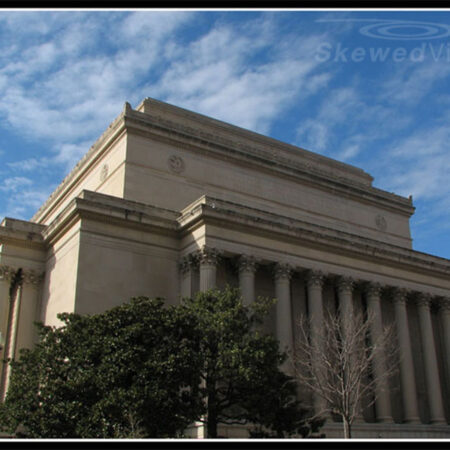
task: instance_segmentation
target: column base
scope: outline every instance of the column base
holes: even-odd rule
[[[439,418],[435,419],[432,419],[430,422],[431,425],[446,425],[447,423],[445,419],[443,418]]]
[[[394,423],[393,418],[390,416],[385,416],[383,417],[377,417],[376,422],[379,423]]]
[[[403,424],[421,424],[421,421],[419,417],[410,417],[412,418],[407,418],[402,421]]]

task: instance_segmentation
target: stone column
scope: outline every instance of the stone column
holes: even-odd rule
[[[339,305],[339,312],[341,325],[344,333],[348,334],[350,340],[353,333],[354,321],[355,320],[353,302],[353,296],[354,280],[349,277],[340,277],[337,282],[337,286]],[[364,422],[362,411],[361,401],[360,400],[356,406],[357,414],[356,412],[355,422]]]
[[[217,267],[219,256],[219,252],[217,249],[211,248],[204,246],[198,253],[199,257],[200,269],[200,284],[199,288],[201,292],[216,288],[216,279]]]
[[[247,306],[251,304],[255,299],[255,283],[256,261],[254,257],[245,255],[241,255],[238,262],[239,266],[239,284],[241,293],[243,300],[244,305]]]
[[[354,281],[350,278],[344,277],[339,278],[337,283],[339,304],[339,311],[342,323],[344,330],[351,330],[354,320],[353,295],[353,291]]]
[[[0,355],[3,355],[3,350],[4,350],[7,331],[8,323],[9,309],[10,299],[9,294],[11,283],[11,279],[13,272],[8,266],[0,265],[0,335],[0,346],[3,348],[0,351]],[[0,359],[0,364],[2,364],[2,356]]]
[[[0,402],[4,397],[4,389],[7,365],[3,361],[7,354],[7,347],[8,323],[10,315],[10,288],[12,279],[14,272],[10,267],[4,265],[0,265],[0,334],[1,332],[0,341],[0,397],[1,395]]]
[[[446,297],[441,299],[440,304],[440,316],[443,328],[443,336],[444,352],[447,356],[443,359],[445,359],[448,381],[448,386],[450,386],[450,297]]]
[[[397,335],[400,352],[400,371],[403,409],[404,413],[404,418],[403,422],[408,423],[420,423],[413,361],[409,328],[406,306],[406,301],[407,291],[404,289],[395,289],[393,299],[395,311],[395,319]]]
[[[324,282],[324,274],[319,271],[310,271],[307,275],[307,298],[309,315],[310,333],[311,342],[313,346],[317,346],[317,352],[320,353],[323,347],[322,333],[324,322],[323,303],[322,290]],[[316,414],[322,413],[326,408],[326,403],[324,399],[315,393],[313,398],[314,406],[314,410]]]
[[[188,297],[192,297],[194,294],[194,288],[193,277],[198,265],[198,261],[192,253],[182,258],[179,265],[181,275],[181,279],[180,294],[182,298]]]
[[[444,412],[442,398],[442,392],[438,370],[438,366],[432,325],[430,311],[431,295],[422,293],[418,295],[417,302],[424,360],[425,368],[425,374],[431,421],[432,424],[445,424]]]
[[[275,295],[277,299],[276,308],[276,336],[280,343],[280,346],[283,351],[292,351],[293,345],[292,319],[291,304],[290,279],[291,278],[292,270],[288,264],[283,264],[277,263],[274,268],[275,288]],[[288,364],[287,367],[292,365]]]
[[[23,272],[21,291],[20,309],[19,313],[16,344],[15,353],[15,357],[18,357],[18,353],[21,348],[32,348],[36,341],[37,336],[35,322],[39,320],[40,310],[40,289],[42,285],[43,275],[39,274],[32,270],[27,270]]]
[[[376,418],[378,422],[393,422],[391,410],[388,381],[385,375],[387,368],[384,351],[383,349],[375,355],[374,359],[373,372],[375,379],[375,402]],[[366,294],[370,331],[371,346],[376,346],[379,339],[381,339],[383,334],[383,329],[381,307],[380,300],[381,286],[377,283],[370,283],[366,288]]]
[[[7,330],[4,354],[5,359],[11,358],[12,360],[15,356],[17,347],[16,345],[18,325],[19,320],[22,289],[21,285],[22,281],[21,276],[17,274],[11,274],[15,277],[13,282],[15,285],[12,291],[10,299]],[[2,374],[0,397],[3,401],[7,392],[11,370],[11,366],[8,364],[4,364]]]

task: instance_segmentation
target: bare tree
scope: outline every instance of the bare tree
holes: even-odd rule
[[[315,333],[311,334],[311,323],[303,317],[299,324],[299,335],[293,360],[296,376],[300,384],[310,391],[314,397],[323,401],[314,403],[322,405],[322,411],[316,411],[317,415],[331,413],[341,416],[343,424],[345,438],[351,438],[351,427],[360,410],[362,399],[370,397],[369,406],[375,402],[382,389],[386,389],[389,378],[396,372],[398,365],[398,354],[393,327],[386,327],[375,337],[373,331],[374,318],[370,314],[365,318],[362,313],[356,313],[351,320],[343,320],[339,314],[326,313],[324,318],[323,327]],[[311,335],[319,337],[311,340]],[[385,367],[380,370],[380,364]]]

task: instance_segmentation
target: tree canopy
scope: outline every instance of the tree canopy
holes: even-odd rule
[[[129,302],[98,315],[59,314],[64,326],[58,328],[39,325],[39,343],[31,350],[22,350],[19,360],[12,362],[12,375],[6,400],[0,411],[0,419],[4,429],[30,437],[50,438],[179,437],[189,425],[197,421],[204,422],[208,437],[218,437],[219,424],[248,424],[254,437],[286,437],[295,434],[306,436],[319,428],[320,422],[306,420],[307,412],[296,398],[296,381],[278,368],[287,356],[279,351],[278,342],[273,336],[261,334],[259,325],[271,302],[260,301],[249,307],[243,305],[238,290],[227,288],[198,294],[193,298],[183,299],[180,305],[165,307],[163,299],[134,298]]]
[[[224,290],[213,290],[198,294],[192,299],[184,299],[182,307],[194,314],[202,331],[200,345],[202,356],[201,385],[200,394],[204,400],[206,414],[201,420],[206,423],[207,437],[218,437],[218,424],[253,424],[253,435],[263,437],[285,437],[295,434],[307,435],[318,428],[320,421],[309,422],[305,419],[307,412],[296,398],[296,382],[280,370],[280,365],[286,360],[286,355],[280,351],[278,341],[271,335],[261,333],[259,326],[273,302],[261,298],[250,307],[243,306],[238,290],[228,288]]]
[[[64,327],[39,326],[40,342],[31,350],[23,350],[18,361],[12,363],[12,376],[3,410],[3,422],[12,433],[20,426],[29,437],[54,438],[77,438],[133,437],[136,433],[154,437],[176,436],[201,413],[201,404],[195,390],[199,383],[200,354],[195,324],[176,307],[164,308],[162,299],[133,298],[130,302],[98,315],[82,316],[75,314],[60,314]]]

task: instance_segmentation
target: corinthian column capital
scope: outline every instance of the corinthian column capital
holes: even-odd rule
[[[366,294],[369,301],[372,299],[379,298],[383,287],[380,283],[376,282],[369,282],[365,285],[364,289]]]
[[[450,297],[441,297],[439,300],[438,305],[442,313],[446,314],[450,314]]]
[[[291,278],[292,274],[292,268],[289,264],[285,263],[276,263],[273,270],[275,280],[285,279],[289,280]]]
[[[257,268],[257,261],[255,257],[247,255],[241,254],[238,260],[238,264],[239,272],[248,272],[255,273]]]
[[[338,292],[341,293],[348,292],[346,293],[351,293],[353,290],[355,283],[354,279],[350,277],[346,277],[342,276],[337,279],[337,284]]]
[[[308,287],[318,287],[322,288],[324,281],[325,277],[323,272],[322,271],[314,270],[310,270],[307,274],[306,279]]]
[[[198,252],[198,259],[201,265],[210,265],[214,266],[218,263],[220,256],[221,252],[218,249],[205,246],[203,246]]]
[[[11,280],[14,275],[15,271],[12,267],[5,265],[0,265],[0,280],[11,281]]]
[[[191,270],[197,268],[198,264],[198,259],[196,254],[192,253],[181,258],[180,262],[179,263],[179,268],[182,274],[186,274],[187,273]]]
[[[426,293],[418,293],[415,298],[416,304],[421,307],[423,307],[430,308],[433,298],[434,297],[430,294]]]
[[[404,288],[394,288],[393,291],[392,296],[392,300],[394,304],[398,303],[404,305],[407,303],[408,290]]]
[[[27,284],[32,284],[30,285],[36,286],[40,284],[43,281],[44,277],[44,273],[37,273],[36,271],[32,270],[24,270],[22,273],[22,281]]]

